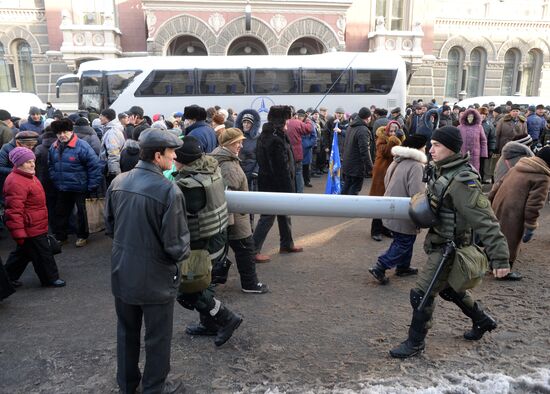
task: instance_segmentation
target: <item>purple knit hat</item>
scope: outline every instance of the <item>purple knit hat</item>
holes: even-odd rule
[[[35,155],[32,150],[25,147],[17,147],[9,152],[9,159],[15,167],[19,167],[27,161],[36,159]]]

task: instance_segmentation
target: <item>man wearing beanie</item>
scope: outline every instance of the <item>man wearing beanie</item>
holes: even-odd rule
[[[11,120],[11,115],[7,110],[0,109],[0,147],[9,142],[13,137],[13,132],[12,130],[13,124]]]
[[[510,257],[510,268],[514,265],[522,240],[525,244],[530,241],[538,225],[538,218],[547,198],[550,185],[550,147],[546,146],[539,151],[535,157],[525,157],[520,159],[499,182],[495,184],[489,195],[495,213],[500,222],[501,229],[507,240]],[[523,277],[518,272],[512,272],[501,279],[508,280],[519,280]]]
[[[33,131],[39,133],[37,134],[42,134],[44,127],[44,121],[42,118],[42,111],[37,107],[31,106],[29,110],[29,115],[26,122],[21,122],[20,127],[20,131]]]
[[[48,225],[48,215],[45,194],[41,184],[35,176],[35,155],[31,150],[25,147],[15,147],[9,154],[9,159],[13,163],[14,169],[7,178],[4,185],[5,207],[5,224],[17,245],[15,250],[11,252],[7,260],[5,268],[9,278],[16,287],[21,285],[20,278],[29,262],[32,262],[35,271],[43,286],[63,287],[66,283],[59,278],[58,269],[47,239]]]
[[[524,157],[533,157],[534,154],[530,147],[531,147],[532,139],[530,135],[527,134],[515,136],[513,140],[505,144],[502,150],[495,167],[493,178],[494,185],[498,183],[507,173],[512,167],[516,165],[519,160]]]
[[[365,175],[365,172],[371,172],[373,165],[370,153],[370,142],[372,139],[371,132],[366,125],[370,122],[371,113],[368,108],[362,107],[359,111],[357,116],[350,125],[345,138],[343,156],[345,159],[343,163],[342,170],[343,185],[341,194],[346,195],[356,195],[361,191]]]
[[[430,152],[433,162],[426,168],[427,189],[420,199],[413,199],[410,209],[411,218],[418,227],[430,227],[424,243],[424,248],[428,253],[427,263],[421,271],[415,287],[410,291],[410,303],[413,309],[412,317],[407,340],[389,352],[391,356],[397,358],[407,358],[421,353],[425,347],[425,338],[430,327],[437,294],[447,301],[455,303],[473,322],[472,330],[463,333],[466,340],[480,340],[485,332],[494,330],[497,326],[495,320],[483,311],[481,304],[473,299],[468,290],[480,282],[462,273],[462,265],[454,266],[462,261],[453,257],[459,252],[478,262],[475,272],[484,274],[486,270],[484,254],[487,255],[495,277],[500,278],[505,277],[510,272],[508,247],[489,202],[482,192],[478,173],[469,164],[469,157],[461,155],[462,138],[458,128],[451,126],[435,129],[432,135]],[[473,229],[477,238],[486,246],[483,254],[474,244]],[[436,216],[438,220],[422,220],[427,214]],[[444,264],[440,274],[436,275],[439,265]],[[425,201],[429,204],[415,204],[414,201]],[[424,299],[424,309],[418,309]],[[435,285],[429,286],[433,279]]]
[[[215,280],[220,270],[223,271],[227,263],[227,232],[228,218],[227,203],[225,197],[225,185],[217,162],[212,156],[204,154],[199,140],[191,135],[183,138],[183,145],[176,150],[175,164],[177,172],[174,178],[177,185],[185,197],[185,211],[189,225],[191,253],[206,257],[209,261],[207,266],[212,266],[212,282],[207,287],[197,291],[192,285],[184,282],[180,285],[177,297],[178,303],[183,307],[190,310],[196,310],[200,316],[200,322],[187,327],[186,332],[190,335],[199,335],[216,336],[215,341],[216,346],[221,346],[227,341],[242,322],[242,318],[236,314],[214,297],[215,293],[215,283],[225,283],[225,279],[220,281]]]
[[[179,264],[190,255],[189,234],[185,213],[185,201],[181,192],[174,183],[164,178],[162,171],[170,169],[175,156],[175,150],[182,145],[182,141],[170,133],[149,127],[139,134],[140,160],[135,168],[116,177],[107,190],[105,208],[106,235],[113,238],[111,262],[111,285],[117,317],[117,382],[122,393],[134,393],[140,384],[144,393],[177,392],[173,382],[166,382],[170,367],[170,357],[173,323],[174,300],[181,278]],[[141,331],[143,322],[145,326],[145,365],[143,375],[139,369]]]

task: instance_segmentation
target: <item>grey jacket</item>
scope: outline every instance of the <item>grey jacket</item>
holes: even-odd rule
[[[180,280],[180,274],[177,263],[186,258],[190,252],[190,237],[185,214],[185,203],[183,195],[176,185],[165,178],[159,168],[151,163],[139,161],[134,169],[120,175],[113,180],[107,192],[104,212],[107,235],[113,238],[111,263],[112,294],[126,303],[136,305],[168,303],[175,298]]]
[[[424,166],[427,161],[426,155],[419,150],[400,146],[394,146],[391,151],[394,157],[394,161],[389,165],[384,181],[386,190],[384,196],[401,197],[412,197],[414,194],[425,191],[426,185],[422,181]],[[413,235],[420,232],[411,220],[403,219],[383,219],[383,223],[388,229],[399,233]]]

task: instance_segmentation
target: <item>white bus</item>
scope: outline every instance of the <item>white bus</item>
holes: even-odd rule
[[[141,106],[148,115],[159,113],[168,116],[193,103],[208,108],[216,105],[238,111],[248,108],[255,108],[265,117],[271,105],[293,105],[296,109],[323,106],[332,111],[339,106],[350,112],[358,111],[360,107],[373,105],[385,108],[404,107],[406,98],[406,65],[399,55],[387,53],[366,53],[333,52],[316,55],[302,56],[207,56],[185,57],[142,57],[89,61],[81,64],[77,74],[64,75],[57,82],[57,92],[64,82],[79,82],[79,108],[95,107],[98,111],[109,107],[120,113],[135,105]]]

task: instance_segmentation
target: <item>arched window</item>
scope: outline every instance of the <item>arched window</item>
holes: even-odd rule
[[[35,92],[34,73],[31,54],[32,54],[30,45],[24,40],[20,40],[17,44],[17,62],[20,85],[20,90],[23,92]]]
[[[287,55],[305,55],[318,54],[326,52],[324,45],[318,40],[314,38],[307,37],[303,37],[293,42],[288,51]]]
[[[542,52],[536,49],[533,49],[528,52],[528,55],[523,70],[522,85],[522,94],[529,96],[539,96],[539,91],[541,74],[542,62]]]
[[[501,95],[506,96],[510,96],[517,92],[518,84],[518,70],[521,57],[521,54],[517,48],[510,48],[506,53],[504,59],[505,63],[503,73],[501,87]]]
[[[268,51],[264,43],[258,39],[254,37],[243,36],[239,38],[232,42],[227,51],[227,55],[268,55]]]
[[[470,61],[468,66],[467,89],[467,95],[470,97],[483,96],[483,87],[484,77],[486,65],[486,51],[482,48],[478,47],[473,49],[470,55]]]
[[[4,92],[10,90],[9,77],[9,71],[8,66],[5,59],[5,53],[4,48],[2,44],[0,44],[0,91]]]
[[[202,41],[192,36],[188,35],[185,35],[174,38],[170,43],[168,47],[167,56],[207,56],[208,52],[205,46]]]
[[[462,86],[462,71],[464,59],[464,54],[463,50],[459,47],[454,47],[449,50],[448,56],[447,75],[446,80],[446,97],[451,98],[457,98]]]

